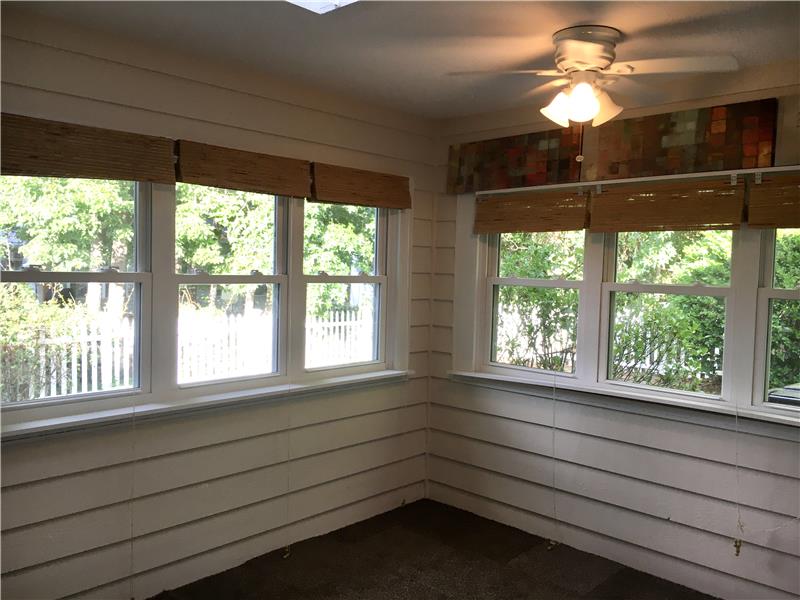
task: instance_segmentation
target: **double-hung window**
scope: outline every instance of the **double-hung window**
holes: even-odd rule
[[[175,270],[177,275],[178,317],[177,380],[179,384],[268,375],[279,372],[279,314],[281,291],[286,288],[284,240],[285,201],[272,195],[181,183],[175,188]]]
[[[760,349],[754,395],[757,403],[766,402],[772,405],[800,406],[800,229],[778,229],[765,232],[763,277],[767,285],[758,289],[758,304],[759,324],[763,333],[758,337]]]
[[[317,386],[350,385],[361,379],[401,378],[407,363],[407,265],[410,219],[402,210],[411,206],[408,178],[327,165],[299,160],[206,145],[3,115],[3,174],[0,181],[0,392],[3,408],[15,407],[5,420],[7,426],[27,431],[58,418],[121,418],[127,414],[304,392]],[[64,400],[98,399],[90,404]]]
[[[792,418],[800,406],[800,228],[800,176],[776,168],[754,172],[620,181],[611,183],[546,186],[535,190],[480,194],[472,203],[464,197],[459,209],[457,251],[465,264],[473,259],[478,268],[457,270],[455,313],[476,315],[475,327],[457,335],[454,357],[457,376],[499,378],[683,405],[745,410],[779,419]]]
[[[730,230],[707,231],[619,232],[613,245],[614,280],[604,284],[604,305],[608,307],[608,344],[606,380],[720,397],[722,393],[723,365],[726,313],[726,301],[730,293],[732,234]]]
[[[0,391],[3,406],[131,390],[147,386],[147,373],[141,369],[143,324],[146,320],[151,279],[148,270],[148,255],[144,233],[149,205],[149,185],[126,181],[23,176],[1,176],[0,181],[0,241],[3,250],[0,260]]]
[[[386,257],[387,218],[386,210],[368,206],[320,203],[306,200],[303,204],[302,271],[303,290],[305,301],[304,328],[298,327],[296,331],[304,331],[304,367],[306,371],[384,362],[384,307],[387,290]]]
[[[488,291],[492,308],[490,360],[492,364],[571,374],[576,371],[579,289],[583,276],[584,231],[562,231],[558,232],[526,232],[502,233],[491,240],[491,266],[494,272],[489,279]]]

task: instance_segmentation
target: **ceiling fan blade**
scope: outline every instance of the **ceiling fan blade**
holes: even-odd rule
[[[553,80],[537,86],[523,94],[522,98],[528,98],[547,92],[554,92],[557,88],[562,87],[570,83],[569,78],[563,78],[561,79]]]
[[[488,75],[514,75],[518,74],[531,75],[545,77],[561,77],[565,74],[557,69],[549,70],[527,70],[521,69],[519,70],[485,70],[451,72],[447,74],[450,76],[465,76]]]
[[[604,80],[602,87],[615,94],[618,94],[635,102],[639,105],[649,105],[663,103],[667,99],[662,92],[654,88],[639,81],[622,77],[616,77]]]
[[[738,70],[739,66],[735,57],[728,55],[720,56],[705,56],[664,58],[629,61],[620,61],[610,66],[605,72],[612,74],[627,75],[677,73],[730,72]]]

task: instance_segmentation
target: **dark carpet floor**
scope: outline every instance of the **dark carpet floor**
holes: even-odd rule
[[[263,555],[232,569],[157,596],[157,600],[309,600],[313,599],[360,600],[560,600],[564,599],[631,600],[707,600],[712,597],[561,544],[549,549],[546,540],[445,505],[423,500],[331,533],[293,545],[287,558],[282,550]]]

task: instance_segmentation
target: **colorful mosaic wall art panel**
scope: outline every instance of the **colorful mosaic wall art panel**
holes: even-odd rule
[[[597,161],[597,180],[613,179],[773,166],[777,115],[777,98],[613,121],[599,127],[599,143]]]
[[[487,190],[501,189],[580,181],[580,163],[575,160],[581,150],[581,134],[580,125],[569,128],[533,133],[455,145],[450,147],[448,175],[448,192],[453,194]]]

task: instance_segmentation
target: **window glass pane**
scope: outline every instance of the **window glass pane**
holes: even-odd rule
[[[268,374],[276,371],[275,357],[277,322],[277,284],[185,284],[179,286],[178,355],[178,383],[185,383]]]
[[[520,286],[495,286],[493,326],[492,362],[560,372],[573,373],[575,367],[578,303],[578,291],[574,289],[524,287]]]
[[[176,272],[181,273],[205,272],[211,274],[242,274],[257,270],[264,274],[274,274],[276,202],[274,196],[263,194],[178,183],[176,189]]]
[[[778,288],[793,289],[800,286],[800,229],[777,229],[776,234],[775,263],[774,287]]]
[[[609,379],[685,391],[709,393],[717,395],[721,393],[725,300],[717,297],[625,292],[616,292],[612,297],[611,360],[609,366]]]
[[[305,331],[305,368],[315,368],[373,361],[378,359],[378,296],[380,287],[378,284],[344,283],[312,283],[307,285],[307,305]]]
[[[711,231],[624,232],[620,232],[617,237],[616,281],[621,282],[635,281],[656,284],[691,284],[698,282],[710,285],[728,285],[730,281],[730,262],[732,247],[732,232],[728,230]]]
[[[45,271],[94,271],[107,267],[115,267],[121,271],[135,271],[134,241],[135,233],[135,183],[127,181],[115,181],[13,176],[0,176],[0,269],[19,269],[36,264]]]
[[[498,273],[500,277],[515,277],[519,278],[581,280],[583,276],[584,231],[565,231],[563,232],[514,233],[500,234],[500,260]]]
[[[304,273],[314,275],[324,273],[331,275],[342,275],[375,274],[376,254],[377,208],[311,202],[306,201],[304,219]]]
[[[800,300],[771,299],[770,305],[769,355],[768,390],[768,401],[773,402],[785,403],[800,406]]]
[[[0,285],[0,396],[3,404],[39,399],[50,399],[62,396],[131,388],[137,386],[136,357],[138,352],[136,330],[137,283],[5,283]]]

